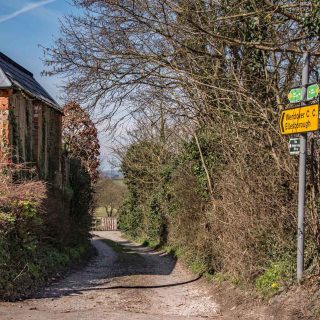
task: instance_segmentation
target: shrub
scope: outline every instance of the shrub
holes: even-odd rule
[[[43,284],[53,275],[67,268],[71,263],[80,259],[88,248],[88,233],[83,231],[83,229],[79,230],[78,225],[72,224],[69,207],[70,203],[59,189],[49,188],[44,181],[29,181],[11,182],[6,175],[0,182],[0,298],[7,299],[13,299],[27,295]]]
[[[181,252],[183,256],[194,269],[203,272],[228,274],[230,279],[237,279],[237,283],[256,284],[257,278],[262,279],[261,270],[269,270],[270,266],[275,279],[279,271],[278,265],[279,257],[287,257],[285,261],[291,261],[295,255],[296,229],[292,214],[295,210],[291,195],[296,191],[290,176],[275,165],[269,165],[273,160],[261,153],[257,153],[254,158],[240,145],[233,148],[237,155],[236,161],[222,149],[222,144],[215,131],[198,130],[198,142],[193,138],[184,144],[177,154],[170,154],[164,146],[148,142],[140,142],[130,146],[123,160],[123,170],[129,193],[120,215],[120,228],[134,237],[161,242],[161,234],[164,229],[168,236],[162,238],[162,244],[168,244]],[[259,280],[258,288],[263,287],[263,280]],[[209,172],[211,183],[209,187],[207,172]],[[257,163],[265,169],[257,170]],[[270,272],[264,277],[272,279]],[[281,271],[289,267],[286,263]],[[281,276],[283,281],[290,278]],[[261,142],[252,140],[252,144]],[[274,279],[274,284],[279,280]]]
[[[256,279],[255,284],[258,291],[264,295],[270,296],[278,292],[286,286],[289,280],[293,279],[293,271],[294,269],[292,264],[288,261],[281,261],[277,262],[273,262],[268,269],[266,269],[264,273]]]

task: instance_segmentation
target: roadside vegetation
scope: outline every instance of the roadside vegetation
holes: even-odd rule
[[[118,149],[128,193],[120,214],[120,228],[132,236],[169,246],[194,264],[196,269],[255,288],[264,294],[278,292],[291,283],[295,272],[296,241],[297,175],[298,158],[288,154],[288,139],[279,134],[279,114],[288,103],[287,96],[290,89],[301,84],[302,54],[307,49],[311,55],[311,82],[316,82],[319,69],[319,27],[320,5],[318,0],[299,1],[237,0],[219,1],[115,1],[81,0],[74,3],[84,14],[70,17],[62,25],[61,36],[53,47],[45,50],[49,74],[68,75],[67,90],[87,102],[88,110],[102,105],[103,115],[118,129],[119,117],[113,117],[118,113],[124,121],[129,117],[130,121],[126,140]],[[309,140],[306,229],[306,278],[319,274],[320,222],[319,216],[320,182],[319,135],[313,134]]]
[[[221,153],[216,153],[220,148],[215,145],[214,134],[198,131],[197,140],[201,146],[201,155],[195,137],[184,144],[179,155],[170,153],[163,144],[137,143],[130,146],[123,159],[122,169],[128,186],[129,195],[122,208],[119,225],[122,230],[135,238],[145,239],[154,246],[164,247],[168,250],[185,259],[193,271],[210,275],[217,275],[217,279],[224,279],[236,284],[245,283],[256,286],[257,290],[264,294],[274,293],[287,286],[286,282],[291,280],[294,275],[296,222],[289,213],[281,215],[275,213],[284,210],[276,200],[270,209],[264,201],[270,201],[261,190],[267,186],[263,172],[256,174],[254,181],[249,170],[246,181],[236,179],[236,168],[229,162],[223,161]],[[215,178],[214,194],[219,198],[211,197],[208,186],[206,170]],[[270,186],[275,201],[282,191],[285,196],[285,189]],[[294,211],[293,205],[288,202],[288,206]],[[144,159],[143,163],[137,161],[140,157]],[[203,159],[206,163],[206,169],[203,166]],[[252,188],[249,193],[247,188]],[[228,171],[232,169],[232,174]]]
[[[65,144],[64,165],[68,165],[69,172],[67,181],[62,190],[56,186],[37,178],[37,170],[26,164],[8,164],[6,156],[1,162],[0,187],[0,299],[15,299],[27,296],[53,278],[58,277],[72,265],[83,260],[89,249],[89,229],[91,225],[91,205],[99,151],[94,126],[86,113],[77,105],[72,103],[64,107],[65,116],[63,126],[63,136]],[[89,147],[81,135],[87,136],[88,123],[92,133]],[[81,140],[81,153],[79,153],[79,147],[73,138],[76,133],[76,139]],[[72,128],[69,121],[72,116],[73,110],[75,110],[77,120],[72,118]]]

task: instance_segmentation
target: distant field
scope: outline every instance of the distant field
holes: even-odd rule
[[[124,179],[113,179],[112,181],[116,184],[121,186],[125,186]]]
[[[107,214],[106,208],[104,207],[98,207],[94,209],[94,216],[99,217],[105,217]]]
[[[100,218],[110,216],[116,217],[118,213],[118,210],[121,206],[125,198],[127,192],[127,188],[124,182],[124,179],[119,179],[101,178],[98,182],[96,189],[96,206],[94,210],[93,214],[96,218]]]
[[[94,215],[96,217],[106,217],[107,215],[107,211],[105,207],[96,207],[94,210],[93,216]],[[118,209],[113,208],[113,215],[117,214]],[[110,208],[109,206],[109,210],[110,212]]]

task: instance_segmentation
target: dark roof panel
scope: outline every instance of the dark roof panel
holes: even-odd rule
[[[50,104],[54,107],[61,109],[57,103],[41,85],[34,79],[33,74],[11,59],[2,53],[0,51],[0,76],[2,71],[7,76],[9,81],[14,85],[27,92],[31,94],[40,100],[41,100]]]

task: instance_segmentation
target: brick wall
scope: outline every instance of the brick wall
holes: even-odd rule
[[[7,149],[10,143],[9,142],[9,99],[11,94],[11,90],[0,90],[0,156],[2,161],[7,160]],[[2,158],[5,157],[6,159]]]

